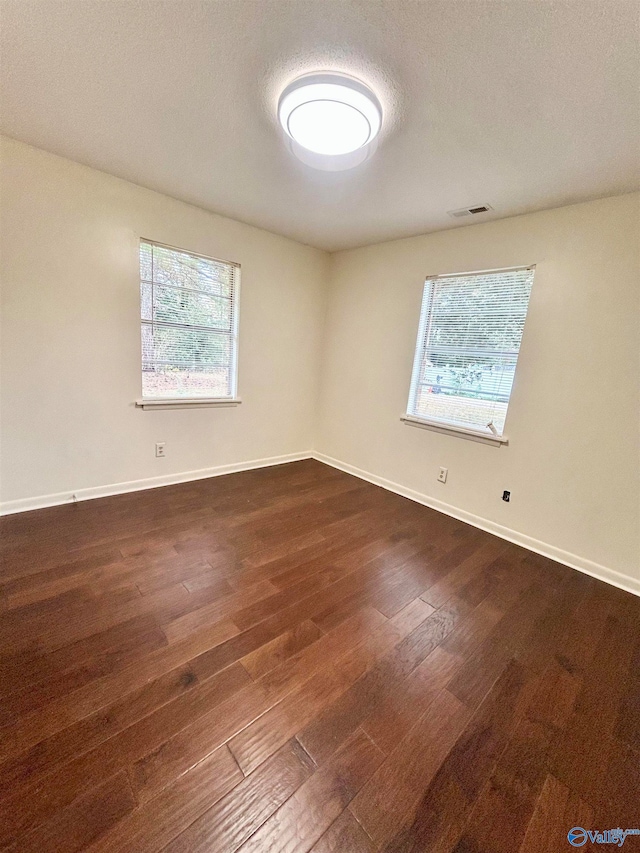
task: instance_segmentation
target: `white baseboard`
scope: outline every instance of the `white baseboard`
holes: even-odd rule
[[[312,458],[312,453],[309,451],[230,464],[209,468],[95,487],[86,488],[31,498],[8,501],[0,504],[0,516],[71,503],[75,500],[82,501],[121,494],[214,477],[236,472],[261,468]]]
[[[336,459],[314,451],[312,455],[316,460],[338,469],[455,518],[546,557],[631,593],[640,596],[640,581],[631,577],[496,523],[458,508]]]
[[[196,470],[126,482],[4,502],[0,504],[0,516],[40,509],[74,502],[88,500],[214,477],[236,472],[261,468],[312,458],[414,501],[453,517],[492,534],[629,592],[640,596],[640,581],[631,577],[486,519],[445,503],[386,479],[316,451],[307,451]]]

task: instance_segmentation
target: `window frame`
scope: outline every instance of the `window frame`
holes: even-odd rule
[[[425,309],[425,296],[427,283],[447,279],[525,271],[533,271],[535,276],[536,263],[515,266],[472,271],[429,275],[424,279],[420,311],[420,317],[417,334],[406,410],[400,419],[407,425],[432,430],[437,432],[496,446],[507,445],[509,441],[506,431],[511,397],[510,391],[505,420],[505,430],[502,435],[484,432],[456,423],[434,418],[425,418],[414,414],[418,387],[418,380],[423,354],[425,335],[431,312]],[[529,312],[531,293],[525,315],[525,324]],[[516,372],[520,349],[520,344],[515,368]]]
[[[138,281],[140,286],[142,282],[140,266],[140,247],[145,243],[195,258],[233,267],[232,323],[229,333],[232,342],[230,367],[231,381],[231,394],[223,397],[148,397],[142,396],[135,401],[135,406],[142,409],[194,408],[213,407],[231,407],[239,405],[242,401],[238,394],[239,329],[239,314],[241,279],[241,263],[221,259],[140,236],[138,240]],[[140,300],[140,352],[142,356],[142,328],[144,324],[153,325],[153,321],[145,321],[142,316],[142,304]],[[140,375],[142,380],[142,357],[140,365]],[[185,323],[184,328],[190,328]]]

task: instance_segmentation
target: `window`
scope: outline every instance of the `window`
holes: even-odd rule
[[[144,240],[140,244],[142,363],[142,401],[232,400],[236,394],[237,333],[237,311],[240,265],[212,259]]]
[[[475,273],[436,276],[426,280],[406,419],[501,440],[514,378],[534,274],[534,267],[487,271]]]

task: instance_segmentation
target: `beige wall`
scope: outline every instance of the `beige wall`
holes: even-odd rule
[[[638,435],[639,249],[640,195],[635,194],[343,252],[333,256],[185,204],[11,140],[2,141],[1,217],[2,357],[0,498],[6,511],[62,500],[132,484],[310,451],[460,517],[640,592]],[[533,263],[537,270],[506,430],[510,446],[498,448],[403,424],[425,275]],[[132,405],[140,395],[138,244],[139,236],[242,263],[239,372],[239,408],[141,412]],[[437,484],[435,473],[440,465],[450,468],[447,484]],[[166,459],[154,458],[155,441],[166,441]],[[504,488],[512,491],[510,505],[500,500]]]
[[[301,452],[310,451],[316,413],[320,334],[324,308],[327,257],[323,252],[207,212],[11,140],[2,143],[1,217],[2,287],[2,459],[1,500],[10,502]],[[244,401],[238,408],[156,411],[134,409],[134,400],[141,396],[138,241],[140,236],[242,264],[240,320],[239,392]],[[166,459],[155,459],[154,442],[166,441]]]
[[[343,252],[332,256],[330,295],[324,346],[321,419],[315,446],[329,457],[386,480],[498,532],[640,591],[638,435],[638,385],[640,272],[638,251],[640,195],[634,194]],[[535,264],[537,268],[506,429],[510,445],[499,448],[402,424],[400,417],[406,408],[424,279],[429,274]],[[449,467],[446,485],[435,482],[438,466]],[[502,490],[511,490],[511,504],[501,501]],[[618,578],[603,567],[628,577]]]

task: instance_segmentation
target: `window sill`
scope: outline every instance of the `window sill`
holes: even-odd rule
[[[504,436],[497,436],[474,430],[447,424],[442,422],[420,419],[406,414],[400,417],[404,423],[408,425],[431,430],[464,438],[482,443],[498,446],[508,444],[508,438]]]
[[[238,398],[143,398],[135,401],[135,406],[144,410],[178,408],[234,407],[240,404],[242,400]]]

